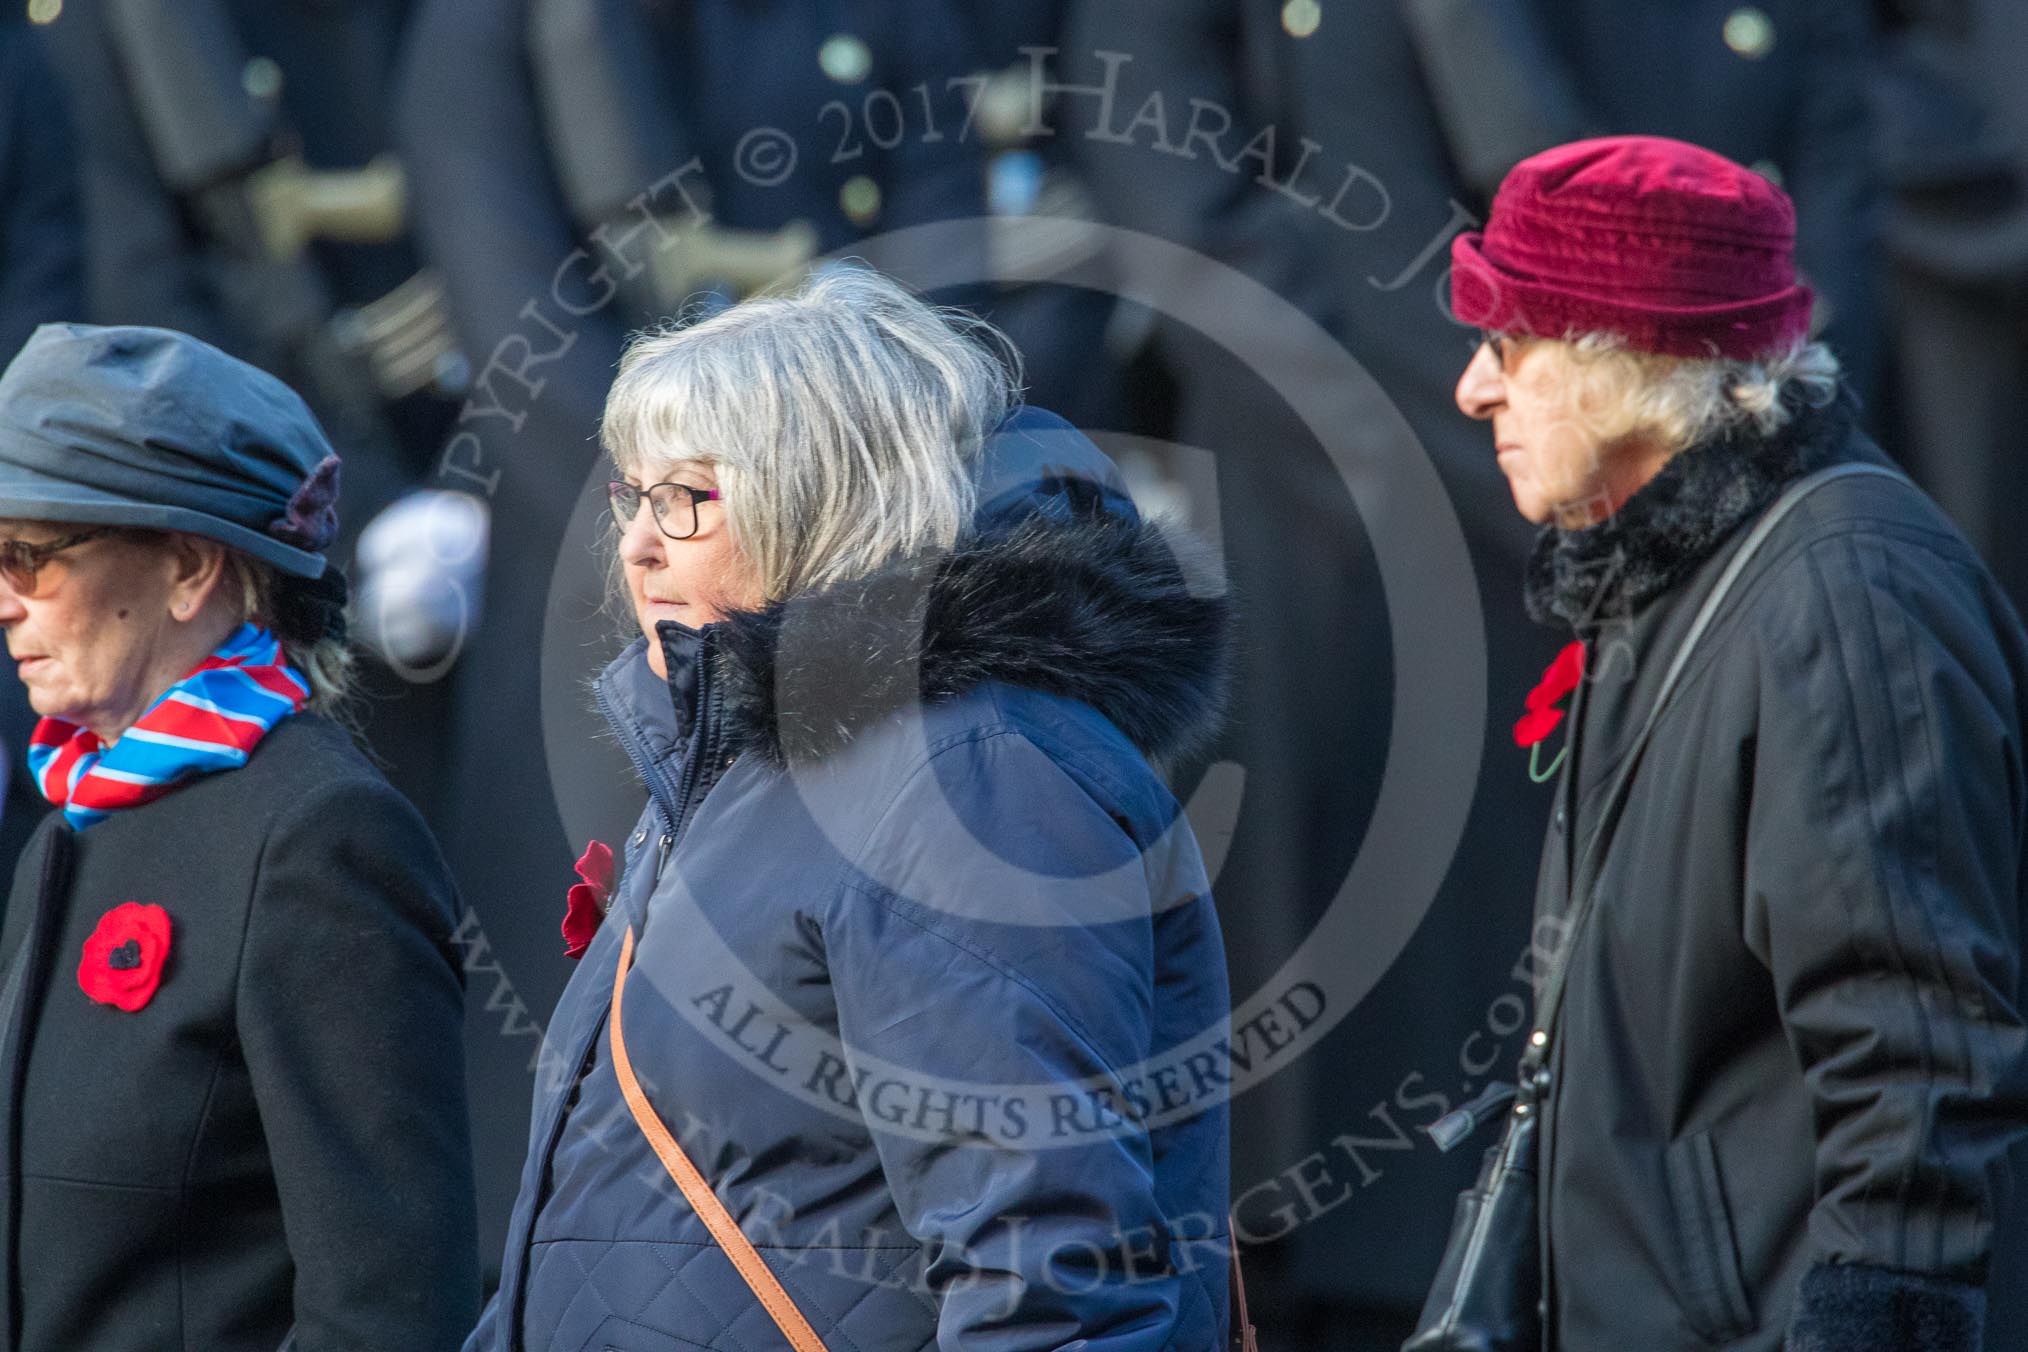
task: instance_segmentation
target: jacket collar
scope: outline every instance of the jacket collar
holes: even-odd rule
[[[673,822],[675,807],[675,770],[684,746],[688,708],[681,716],[670,696],[670,686],[654,673],[647,660],[647,639],[635,638],[593,681],[594,698],[614,737],[633,764],[665,818]]]
[[[1757,515],[1794,479],[1841,458],[1854,417],[1850,400],[1842,395],[1827,407],[1797,406],[1790,422],[1772,438],[1738,429],[1681,451],[1606,521],[1578,531],[1549,525],[1539,534],[1525,574],[1525,598],[1530,616],[1539,623],[1566,625],[1588,639],[1607,624],[1628,619],[1697,569],[1741,523]]]
[[[715,673],[734,741],[776,763],[824,757],[841,748],[869,725],[918,701],[945,701],[992,681],[1063,696],[1095,708],[1151,759],[1181,758],[1210,740],[1220,720],[1227,677],[1227,603],[1223,595],[1195,588],[1174,544],[1153,524],[1092,509],[986,525],[947,552],[902,560],[865,577],[714,625],[720,648]]]

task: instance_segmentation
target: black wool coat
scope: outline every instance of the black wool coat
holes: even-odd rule
[[[1600,839],[1593,917],[1575,938],[1561,1024],[1552,1047],[1540,1177],[1551,1345],[1563,1349],[1976,1352],[1988,1262],[2006,1201],[2003,1156],[2028,1133],[2022,1005],[2022,868],[2028,639],[1987,571],[1941,512],[1908,483],[1857,475],[1822,487],[1774,529],[1691,659],[1632,779],[1623,814]],[[1576,622],[1591,644],[1540,878],[1538,938],[1550,948],[1606,796],[1683,635],[1744,531],[1786,480],[1827,462],[1883,458],[1836,413],[1806,416],[1792,437],[1711,444],[1684,453],[1602,527],[1545,537],[1531,581],[1531,602]]]
[[[241,769],[201,777],[77,833],[53,812],[24,852],[0,937],[0,1307],[0,1345],[12,1352],[272,1352],[293,1329],[297,1352],[454,1348],[476,1314],[478,1287],[462,1046],[462,978],[449,941],[456,920],[453,883],[422,821],[329,720],[301,713],[276,726]],[[163,906],[172,922],[168,959],[153,999],[132,1014],[88,998],[79,978],[84,943],[105,913],[130,900]]]

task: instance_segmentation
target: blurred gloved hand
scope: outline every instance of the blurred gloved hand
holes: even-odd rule
[[[405,679],[418,683],[432,682],[448,670],[479,617],[489,531],[489,510],[484,500],[462,492],[431,490],[407,494],[379,513],[360,534],[354,564],[356,629],[367,645]]]

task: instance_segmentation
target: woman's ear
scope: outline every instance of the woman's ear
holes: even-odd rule
[[[196,535],[177,533],[171,536],[169,550],[171,566],[170,612],[175,619],[187,621],[202,613],[216,596],[221,596],[226,591],[227,547],[216,541]]]

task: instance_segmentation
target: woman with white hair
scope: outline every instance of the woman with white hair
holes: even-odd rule
[[[1794,275],[1794,209],[1779,187],[1707,150],[1661,138],[1615,137],[1558,147],[1520,164],[1500,187],[1485,229],[1453,245],[1456,314],[1486,334],[1456,388],[1460,409],[1486,423],[1520,511],[1542,528],[1526,585],[1530,613],[1572,635],[1514,727],[1540,778],[1561,761],[1538,886],[1536,939],[1551,951],[1507,1124],[1411,1348],[1976,1352],[2010,1148],[2028,1135],[2028,1031],[2021,1004],[2028,639],[1993,579],[1950,522],[1856,428],[1832,355],[1807,337],[1812,293]],[[1469,1113],[1438,1134],[1462,1136]]]
[[[1139,520],[1094,447],[1048,415],[1009,415],[1013,385],[983,326],[956,323],[872,272],[842,268],[692,326],[640,338],[625,357],[604,414],[620,578],[640,636],[596,682],[597,700],[651,797],[620,866],[595,842],[570,893],[564,937],[580,964],[550,1026],[499,1294],[468,1346],[475,1351],[597,1348],[1210,1348],[1223,1340],[1228,1245],[1225,1068],[1203,1050],[1229,1016],[1221,946],[1202,863],[1178,806],[1149,762],[1189,752],[1212,731],[1223,677],[1224,602],[1193,589],[1160,532]]]

